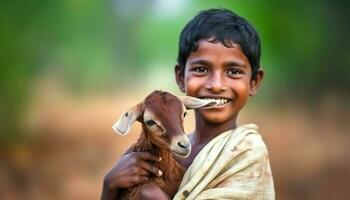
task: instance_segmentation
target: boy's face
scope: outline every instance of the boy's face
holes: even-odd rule
[[[205,98],[218,99],[218,105],[214,107],[202,108],[196,111],[197,116],[201,117],[206,122],[217,124],[224,123],[229,121],[236,120],[238,113],[247,101],[248,97],[254,95],[259,85],[264,73],[260,70],[255,78],[251,79],[252,72],[250,64],[247,58],[240,49],[238,45],[233,44],[234,47],[229,48],[218,42],[216,43],[205,40],[201,40],[199,43],[198,49],[190,54],[187,60],[183,76],[181,76],[179,67],[176,67],[176,76],[177,82],[181,90],[187,94],[185,95],[201,98]]]

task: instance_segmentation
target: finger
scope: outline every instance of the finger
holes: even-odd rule
[[[142,182],[148,181],[149,177],[147,176],[141,176],[141,178],[140,178]]]
[[[148,176],[136,176],[131,179],[134,185],[135,184],[140,184],[148,180]]]
[[[139,175],[148,177],[150,174],[151,173],[146,170],[142,168],[141,168],[139,172]]]
[[[151,153],[147,152],[137,152],[138,156],[142,158],[144,160],[154,161],[158,162],[162,159],[160,157],[152,155]]]
[[[156,176],[160,176],[162,175],[162,171],[157,168],[151,164],[147,162],[142,160],[141,162],[140,160],[140,165],[143,169],[156,175]]]

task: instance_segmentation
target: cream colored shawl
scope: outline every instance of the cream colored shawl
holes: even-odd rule
[[[213,139],[202,149],[186,172],[179,189],[173,200],[183,200],[220,199],[258,200],[268,200],[275,199],[275,195],[273,182],[267,149],[260,135],[257,131],[257,126],[253,124],[249,124],[240,126],[233,130],[222,133]]]

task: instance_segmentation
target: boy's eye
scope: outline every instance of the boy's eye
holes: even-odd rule
[[[227,74],[232,76],[235,75],[239,75],[243,74],[243,71],[238,69],[236,69],[232,68],[234,69],[229,69],[227,72]]]
[[[192,71],[200,73],[204,73],[208,72],[208,69],[205,67],[194,67],[192,70]]]

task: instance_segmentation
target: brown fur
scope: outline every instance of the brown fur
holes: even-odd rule
[[[147,181],[134,187],[127,189],[122,190],[119,192],[118,199],[127,199],[129,200],[140,199],[140,193],[143,187],[150,184],[154,184],[158,186],[166,193],[167,193],[171,199],[176,193],[181,182],[183,176],[185,172],[185,168],[180,165],[174,158],[172,154],[169,150],[164,144],[159,144],[159,138],[152,138],[153,134],[149,131],[144,123],[140,120],[143,130],[137,142],[131,149],[132,152],[147,151],[154,155],[162,158],[161,162],[153,162],[152,164],[163,172],[163,175],[160,177],[153,175],[150,176]],[[166,111],[169,113],[156,113],[161,115],[163,120],[166,116],[166,118],[172,118],[175,116],[182,120],[181,117],[182,113],[176,106],[172,109],[170,105],[174,105],[176,99],[178,102],[179,100],[169,93],[157,91],[147,97],[144,102],[143,107],[143,111],[146,106],[153,108],[157,111]],[[169,123],[172,121],[179,123],[178,119],[171,119],[164,122]],[[154,140],[158,140],[158,145],[154,144]],[[182,122],[180,128],[183,130]],[[175,130],[169,130],[172,131],[177,131]],[[165,124],[166,128],[168,126]]]

